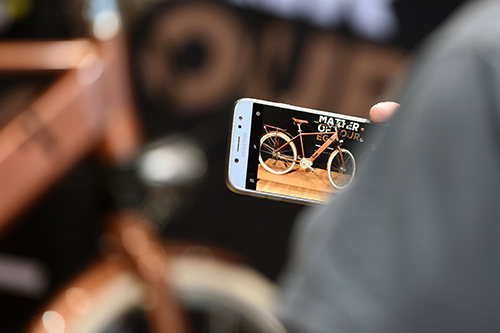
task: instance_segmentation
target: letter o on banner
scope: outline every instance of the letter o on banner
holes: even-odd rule
[[[238,89],[243,90],[253,55],[252,43],[246,26],[240,22],[235,11],[222,3],[190,1],[178,3],[166,7],[155,19],[139,54],[139,72],[147,97],[163,99],[176,108],[178,112],[190,114],[201,114],[227,103],[231,99],[238,95]]]

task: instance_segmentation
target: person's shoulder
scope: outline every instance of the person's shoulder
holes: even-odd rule
[[[473,0],[466,3],[447,23],[440,32],[442,40],[446,40],[449,47],[454,47],[458,49],[473,49],[480,50],[486,48],[500,48],[500,0]]]
[[[471,0],[465,4],[448,20],[430,36],[420,50],[420,59],[428,63],[440,63],[456,58],[475,60],[488,58],[491,61],[496,62],[500,61],[500,0]]]

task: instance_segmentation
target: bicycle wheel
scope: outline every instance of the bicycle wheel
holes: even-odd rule
[[[285,333],[284,328],[272,314],[270,308],[273,297],[274,287],[267,279],[248,267],[223,261],[215,258],[201,258],[179,255],[169,259],[171,263],[166,273],[166,280],[173,288],[187,312],[192,332],[257,333]],[[37,317],[28,333],[54,333],[59,332],[88,333],[140,333],[149,332],[144,309],[149,305],[144,302],[144,291],[140,281],[125,263],[103,260],[88,270],[50,303],[48,308]]]
[[[264,168],[268,171],[275,174],[284,174],[292,170],[297,159],[297,150],[295,145],[286,134],[279,132],[271,132],[264,135],[261,139],[259,157],[259,161]],[[289,142],[288,145],[277,151],[275,150]]]
[[[354,178],[356,170],[356,163],[354,157],[350,151],[344,148],[340,148],[341,154],[338,149],[331,154],[327,163],[327,168],[329,180],[336,189],[344,189],[349,186],[352,182]]]

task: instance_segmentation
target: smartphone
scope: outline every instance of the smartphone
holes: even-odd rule
[[[357,171],[367,157],[375,148],[376,132],[384,125],[371,122],[367,119],[335,113],[249,98],[242,98],[234,104],[230,129],[227,159],[226,185],[234,192],[258,197],[305,204],[315,204],[327,202],[332,196],[350,187],[356,180]]]

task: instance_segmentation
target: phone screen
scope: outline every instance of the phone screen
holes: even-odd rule
[[[272,198],[278,198],[290,201],[296,199],[301,202],[327,202],[331,195],[349,187],[355,179],[357,170],[374,148],[374,135],[378,126],[365,119],[328,112],[254,100],[251,107],[251,124],[249,128],[248,155],[246,170],[245,189]]]

